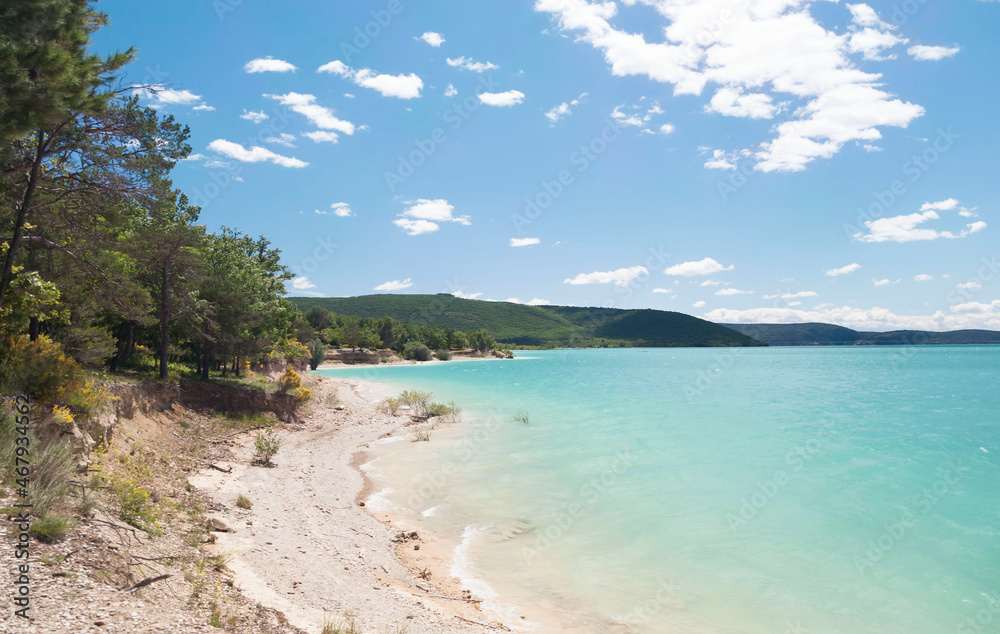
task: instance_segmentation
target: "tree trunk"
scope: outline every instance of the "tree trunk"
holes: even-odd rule
[[[168,372],[167,359],[169,340],[169,321],[168,298],[168,275],[166,262],[161,269],[160,327],[159,376],[162,380],[168,378]]]
[[[202,381],[209,381],[209,373],[211,354],[210,350],[211,346],[210,342],[206,341],[203,350],[203,358],[201,368]]]
[[[116,354],[112,359],[110,366],[110,372],[117,372],[120,365],[123,362],[129,357],[134,347],[134,335],[135,321],[127,320],[119,329],[118,341]]]
[[[12,280],[14,259],[22,238],[24,227],[27,221],[27,216],[38,180],[45,145],[44,140],[44,132],[40,130],[37,133],[37,141],[36,152],[29,175],[27,186],[18,207],[13,236],[9,244],[6,259],[0,280],[0,308],[2,308],[6,294]]]
[[[29,330],[29,337],[30,341],[34,342],[38,340],[40,333],[40,321],[37,316],[33,316],[30,321]]]

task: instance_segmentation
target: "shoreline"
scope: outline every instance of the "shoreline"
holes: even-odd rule
[[[235,584],[248,597],[285,614],[291,624],[309,632],[320,632],[325,624],[344,625],[353,620],[364,633],[403,630],[410,634],[438,632],[464,633],[510,631],[507,627],[490,619],[447,569],[452,555],[433,539],[393,542],[400,530],[388,516],[381,519],[366,504],[375,486],[362,467],[369,461],[370,445],[411,425],[409,417],[380,414],[362,392],[373,388],[367,382],[308,375],[315,395],[301,424],[286,425],[281,432],[283,443],[272,468],[249,466],[254,438],[249,433],[235,443],[232,474],[206,470],[191,478],[191,483],[204,491],[223,510],[216,514],[235,531],[220,533],[214,552],[229,555]],[[239,493],[254,501],[251,511],[229,508]],[[338,391],[339,403],[326,404],[330,392]],[[430,569],[429,579],[420,579],[420,571]],[[413,546],[420,547],[421,557],[413,558]]]

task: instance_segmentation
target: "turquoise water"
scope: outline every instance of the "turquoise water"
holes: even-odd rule
[[[876,632],[881,633],[1000,632],[1000,347],[838,347],[822,348],[596,350],[527,352],[512,361],[439,362],[417,366],[332,370],[324,373],[434,391],[436,399],[457,401],[467,409],[463,423],[434,431],[431,442],[386,444],[375,468],[402,520],[460,543],[453,571],[490,598],[483,606],[502,617],[544,631],[556,624],[581,631],[776,633]],[[518,410],[529,414],[528,425],[513,421]]]

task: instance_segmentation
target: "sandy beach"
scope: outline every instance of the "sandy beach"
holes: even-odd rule
[[[376,388],[347,381],[313,376],[309,380],[315,396],[300,424],[287,426],[281,432],[283,443],[272,467],[250,466],[253,441],[249,434],[235,451],[231,474],[207,469],[189,480],[226,509],[215,515],[234,530],[220,535],[214,551],[230,556],[228,566],[235,574],[235,586],[253,600],[284,613],[291,624],[310,632],[320,632],[325,624],[346,626],[352,620],[362,632],[398,632],[419,633],[508,631],[504,625],[492,622],[479,608],[479,598],[465,591],[449,573],[452,548],[410,535],[400,538],[400,530],[388,523],[389,516],[373,517],[363,505],[372,487],[359,469],[367,460],[365,446],[410,423],[408,415],[391,416],[375,411]],[[232,499],[241,493],[254,502],[251,510],[233,508]],[[337,392],[338,405],[328,404],[328,395]]]

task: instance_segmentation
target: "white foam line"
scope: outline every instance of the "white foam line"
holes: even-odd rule
[[[469,549],[473,541],[479,536],[488,531],[489,527],[474,524],[466,527],[463,532],[462,542],[456,547],[450,571],[452,576],[457,578],[461,581],[462,587],[470,590],[482,600],[481,606],[483,610],[502,622],[513,631],[532,631],[538,629],[538,624],[532,623],[527,623],[520,618],[517,606],[501,603],[499,594],[485,581],[476,576],[468,554]]]
[[[370,510],[381,511],[399,508],[395,504],[390,501],[386,496],[394,490],[388,487],[371,494],[366,501],[366,505]]]

